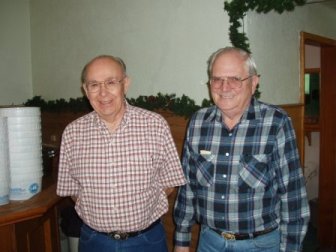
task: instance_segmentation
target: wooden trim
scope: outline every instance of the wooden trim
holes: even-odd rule
[[[304,73],[320,73],[320,68],[305,68]]]
[[[288,104],[278,105],[286,111],[291,118],[293,123],[293,126],[295,130],[297,140],[297,144],[301,161],[302,167],[303,169],[304,165],[304,149],[305,145],[304,132],[304,104],[300,103],[296,104]]]
[[[301,40],[303,40],[304,44],[308,44],[318,46],[336,46],[336,40],[320,36],[315,34],[304,32],[303,31],[299,34],[301,35]]]

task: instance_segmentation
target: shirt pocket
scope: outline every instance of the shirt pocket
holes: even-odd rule
[[[190,166],[196,168],[196,177],[198,184],[205,187],[209,187],[213,184],[214,180],[214,165],[210,160],[213,158],[211,154],[208,158],[206,158],[199,154],[195,153],[191,153],[190,160]]]
[[[264,192],[266,187],[269,183],[270,179],[268,165],[268,155],[264,154],[259,154],[255,155],[242,155],[240,161],[239,179],[238,180],[239,191],[250,191],[252,190],[256,192]]]

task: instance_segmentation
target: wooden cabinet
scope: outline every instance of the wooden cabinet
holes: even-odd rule
[[[38,252],[53,252],[60,251],[60,244],[58,223],[59,207],[64,200],[56,195],[56,184],[52,184],[30,199],[23,201],[12,202],[6,205],[0,206],[0,238],[1,236],[0,249],[1,252],[10,252],[14,251],[21,252],[29,251]]]

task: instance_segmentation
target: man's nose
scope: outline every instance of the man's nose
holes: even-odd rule
[[[231,87],[229,83],[228,79],[224,78],[222,79],[221,80],[221,84],[220,88],[223,89],[231,89]]]
[[[101,94],[105,94],[107,92],[107,88],[105,82],[103,82],[103,81],[99,83],[99,93]]]

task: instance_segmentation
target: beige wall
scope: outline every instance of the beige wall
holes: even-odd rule
[[[18,0],[1,0],[0,3],[0,105],[19,104],[25,101],[33,95],[32,80],[30,36],[29,2],[30,1]]]
[[[161,93],[186,94],[198,103],[209,96],[204,84],[207,80],[206,71],[206,62],[209,55],[217,49],[230,44],[228,36],[228,17],[223,8],[224,0],[173,0],[169,1],[163,0],[56,0],[3,0],[0,4],[1,20],[0,28],[1,38],[0,51],[2,55],[1,64],[7,66],[0,69],[2,78],[0,85],[0,104],[16,103],[30,98],[34,95],[41,95],[44,99],[75,98],[81,96],[79,78],[80,71],[86,61],[98,54],[115,54],[125,59],[129,74],[133,81],[128,97]],[[250,39],[251,48],[262,76],[261,83],[262,100],[278,104],[298,102],[299,92],[299,32],[304,31],[336,39],[336,31],[334,27],[336,20],[335,10],[331,12],[318,4],[296,8],[294,12],[279,14],[274,13],[264,14],[248,13],[245,19],[244,28]],[[18,59],[11,65],[7,64],[7,59]],[[6,43],[2,42],[6,35]]]
[[[223,0],[206,1],[202,0],[142,0],[138,1],[130,0],[100,0],[96,1],[88,0],[31,0],[32,48],[34,94],[41,95],[47,99],[77,97],[81,95],[79,87],[79,75],[84,64],[93,57],[99,54],[112,54],[122,57],[127,64],[128,72],[132,79],[132,85],[129,91],[128,97],[136,97],[141,94],[146,95],[161,93],[175,93],[179,95],[185,94],[199,101],[208,98],[206,86],[206,61],[211,52],[218,48],[229,44],[227,35],[228,29],[228,19],[223,10]]]
[[[305,60],[305,68],[311,69],[314,68],[320,68],[320,62],[321,50],[319,46],[305,45],[305,55],[306,53]]]

